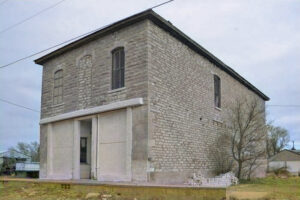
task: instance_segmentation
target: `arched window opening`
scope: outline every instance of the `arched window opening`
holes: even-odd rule
[[[62,103],[63,91],[63,70],[59,69],[61,70],[57,70],[54,74],[54,81],[53,98],[53,104],[58,104]]]
[[[221,85],[220,78],[216,75],[214,75],[214,99],[215,107],[220,108],[221,108]]]
[[[118,48],[112,51],[112,89],[116,89],[124,87],[125,63],[125,61],[124,48]]]

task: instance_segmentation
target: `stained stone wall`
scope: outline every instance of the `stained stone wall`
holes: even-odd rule
[[[74,49],[52,59],[43,64],[43,70],[42,98],[41,107],[41,118],[51,117],[56,115],[81,109],[103,105],[122,100],[143,97],[147,105],[147,44],[146,31],[147,23],[144,21],[127,27],[111,34],[101,37],[82,46]],[[111,90],[111,70],[112,62],[111,51],[118,47],[124,47],[125,55],[125,87],[117,90]],[[58,69],[63,69],[63,103],[58,105],[53,104],[53,81],[54,72]]]
[[[143,97],[145,105],[132,109],[133,118],[132,137],[132,176],[134,181],[149,181],[163,183],[183,183],[195,172],[200,171],[204,174],[211,175],[216,163],[209,156],[210,148],[214,148],[214,140],[224,129],[224,120],[227,108],[232,105],[233,101],[240,97],[258,98],[263,107],[265,102],[254,93],[203,57],[195,52],[148,20],[144,20],[113,33],[102,37],[74,49],[46,62],[43,69],[42,99],[41,118],[45,118],[68,112],[107,104],[123,100]],[[125,87],[117,90],[111,90],[111,68],[112,62],[111,51],[120,46],[124,47],[125,53]],[[58,67],[64,70],[63,85],[63,104],[53,105],[52,99],[53,87],[53,74]],[[214,108],[214,90],[213,77],[214,73],[221,78],[221,109]],[[42,135],[47,131],[41,127],[41,149],[45,145],[46,137]],[[42,150],[40,156],[45,156],[46,150]],[[45,159],[41,160],[43,166]]]
[[[80,58],[78,65],[78,72],[79,70],[78,77],[78,90],[79,88],[78,97],[78,108],[81,109],[87,108],[87,106],[91,103],[92,87],[92,57],[91,55],[87,55]]]
[[[41,119],[82,109],[90,108],[128,99],[137,98],[143,98],[144,102],[143,106],[133,107],[132,112],[132,174],[133,180],[147,181],[147,175],[146,171],[147,161],[147,146],[148,132],[148,103],[147,90],[148,86],[147,67],[147,39],[146,34],[147,22],[143,21],[127,27],[108,35],[99,38],[54,58],[44,63],[43,68],[42,96],[41,109]],[[125,87],[111,91],[111,72],[112,62],[111,51],[119,47],[124,47],[125,55]],[[53,105],[53,80],[54,72],[59,69],[63,69],[63,104]],[[46,177],[47,147],[47,130],[43,124],[40,131],[41,153],[41,177]]]
[[[212,171],[215,166],[215,162],[209,154],[211,148],[218,148],[214,143],[215,138],[224,130],[225,124],[226,110],[231,106],[234,101],[240,97],[249,98],[257,98],[263,107],[265,102],[253,92],[248,89],[243,85],[202,56],[198,54],[163,30],[149,21],[148,38],[149,36],[149,64],[148,66],[149,84],[149,172],[150,180],[156,182],[169,182],[167,183],[185,182],[192,173],[200,171],[207,176],[213,176]],[[221,109],[214,107],[214,74],[218,75],[221,80]]]

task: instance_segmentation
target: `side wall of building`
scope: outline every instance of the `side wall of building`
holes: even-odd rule
[[[215,167],[215,163],[209,154],[211,148],[217,148],[214,143],[215,139],[224,128],[225,124],[223,123],[226,110],[234,101],[240,97],[251,98],[257,98],[263,107],[265,102],[253,92],[202,56],[198,54],[163,30],[151,22],[149,22],[148,36],[149,38],[149,141],[149,168],[151,181],[158,182],[162,182],[166,181],[169,183],[184,182],[194,172],[200,171],[208,176],[212,175],[212,171]],[[214,101],[214,73],[221,78],[221,109],[215,108]]]
[[[300,154],[295,153],[288,150],[283,150],[270,159],[268,165],[268,170],[271,171],[281,168],[287,168],[288,171],[294,175],[299,175],[300,173]]]
[[[147,150],[146,146],[148,137],[147,133],[148,129],[148,102],[147,89],[148,85],[147,66],[147,41],[146,32],[147,23],[144,21],[132,25],[110,34],[101,37],[84,45],[67,52],[44,63],[43,71],[41,119],[47,118],[74,111],[109,104],[114,102],[136,98],[143,98],[144,105],[132,108],[132,141],[132,176],[133,180],[146,180],[147,176],[146,172],[147,160]],[[111,90],[111,78],[112,58],[111,51],[118,47],[123,47],[125,52],[125,87],[117,90]],[[61,69],[63,70],[63,102],[59,104],[53,105],[54,72]],[[40,129],[41,155],[41,178],[45,178],[47,163],[47,125],[42,125]]]
[[[299,177],[300,173],[300,161],[271,161],[270,163],[269,161],[269,165],[268,167],[269,171],[273,171],[281,168],[285,168],[293,175],[298,175]]]

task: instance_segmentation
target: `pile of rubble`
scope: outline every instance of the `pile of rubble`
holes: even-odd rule
[[[201,173],[194,173],[192,178],[188,181],[187,185],[197,186],[206,187],[229,187],[227,186],[238,184],[238,178],[235,177],[234,173],[230,172],[217,176],[212,178],[208,178],[204,177]]]

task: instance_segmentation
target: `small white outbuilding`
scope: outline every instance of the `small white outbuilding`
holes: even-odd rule
[[[299,175],[300,177],[300,150],[282,150],[282,151],[270,158],[268,163],[268,168],[270,171],[281,168],[285,168],[293,175]]]

